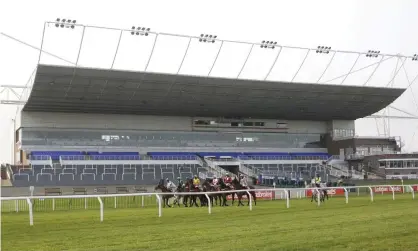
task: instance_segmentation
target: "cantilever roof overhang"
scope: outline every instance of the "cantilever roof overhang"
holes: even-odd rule
[[[335,119],[352,120],[368,116],[384,108],[394,102],[406,89],[348,86],[264,81],[220,78],[152,73],[106,70],[86,68],[77,68],[75,72],[73,67],[38,65],[35,79],[30,96],[24,107],[24,111],[118,114],[195,116],[204,117],[247,117],[273,119],[315,120],[331,120]]]

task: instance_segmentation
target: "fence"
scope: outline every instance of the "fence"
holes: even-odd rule
[[[134,203],[128,204],[136,207],[140,205],[144,208],[145,200],[150,200],[152,196],[156,196],[158,207],[158,216],[162,218],[163,195],[204,195],[208,201],[211,201],[210,196],[218,194],[245,193],[249,201],[249,210],[252,211],[253,207],[253,200],[250,192],[271,192],[276,194],[280,193],[284,198],[286,202],[286,207],[290,208],[291,193],[296,191],[296,198],[301,198],[317,194],[317,206],[321,206],[320,194],[318,188],[273,188],[269,189],[259,189],[237,190],[210,192],[192,192],[170,193],[137,193],[115,194],[74,195],[42,196],[1,197],[2,204],[6,202],[15,206],[16,211],[19,211],[19,205],[26,204],[29,214],[29,222],[32,227],[33,221],[34,204],[35,200],[41,201],[50,200],[49,205],[54,210],[60,202],[63,203],[63,200],[67,199],[69,210],[75,204],[82,205],[85,209],[93,207],[95,209],[98,203],[100,211],[100,221],[104,221],[104,204],[107,200],[107,206],[110,200],[112,207],[117,208],[118,200],[125,198],[133,197]],[[393,200],[395,200],[395,192],[411,192],[413,200],[415,197],[415,191],[418,191],[418,185],[376,185],[374,186],[361,186],[339,187],[328,187],[327,190],[337,191],[341,191],[344,195],[346,205],[348,202],[348,195],[350,191],[354,189],[359,194],[361,189],[365,189],[370,195],[370,199],[373,203],[375,193],[392,193]],[[208,213],[211,214],[212,210],[212,204],[208,202]],[[281,195],[279,199],[283,199]]]

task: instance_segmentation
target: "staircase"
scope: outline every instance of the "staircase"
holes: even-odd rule
[[[239,170],[240,168],[240,171],[244,174],[249,177],[258,177],[260,173],[259,173],[257,169],[252,168],[243,164],[241,164]]]

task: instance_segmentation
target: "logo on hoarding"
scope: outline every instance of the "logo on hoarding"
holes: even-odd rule
[[[394,192],[402,192],[403,190],[404,189],[400,186],[392,186],[392,188],[391,187],[387,186],[383,187],[383,186],[381,187],[376,187],[374,188],[374,192],[379,193],[387,193],[392,192],[392,189],[393,189]]]
[[[274,195],[272,191],[257,191],[256,193],[255,191],[256,199],[262,199],[260,200],[267,199],[271,199],[275,196]],[[227,198],[227,200],[232,200],[232,196],[230,195],[228,195]],[[234,194],[234,200],[237,200],[238,198],[236,194]],[[244,194],[243,197],[243,199],[247,199],[247,194]]]

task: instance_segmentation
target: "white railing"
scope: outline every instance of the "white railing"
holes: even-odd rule
[[[221,168],[215,164],[212,160],[208,159],[205,158],[205,160],[208,165],[216,175],[218,177],[224,176],[227,172],[227,171],[222,168]]]
[[[290,209],[290,193],[294,191],[298,192],[305,191],[305,197],[308,191],[316,191],[318,197],[317,202],[317,206],[321,206],[320,194],[318,188],[266,188],[262,189],[234,190],[229,191],[209,192],[192,192],[170,193],[142,193],[120,194],[72,195],[48,196],[33,196],[11,197],[0,197],[1,201],[13,201],[24,200],[27,202],[29,210],[29,222],[32,227],[33,223],[33,206],[32,199],[52,199],[54,204],[54,199],[64,199],[97,198],[100,205],[100,221],[104,221],[104,207],[102,198],[114,197],[116,202],[116,197],[139,196],[145,196],[156,195],[158,206],[158,216],[162,217],[162,206],[163,202],[162,200],[164,195],[205,195],[208,201],[211,201],[209,196],[217,194],[246,193],[249,201],[249,209],[251,212],[253,208],[252,199],[250,192],[265,192],[267,191],[284,193],[286,202],[286,207]],[[374,194],[377,193],[392,192],[392,199],[395,200],[395,192],[401,192],[405,193],[406,188],[408,188],[412,195],[412,199],[415,199],[415,191],[418,191],[418,185],[374,185],[372,186],[361,186],[339,187],[328,187],[325,189],[329,190],[334,189],[335,192],[338,189],[344,191],[345,201],[346,205],[348,202],[349,189],[356,189],[359,194],[360,188],[365,188],[369,191],[371,203],[374,201]],[[208,202],[208,213],[211,214],[212,205]],[[300,193],[297,198],[303,198]],[[142,200],[142,206],[144,206],[143,198]]]

